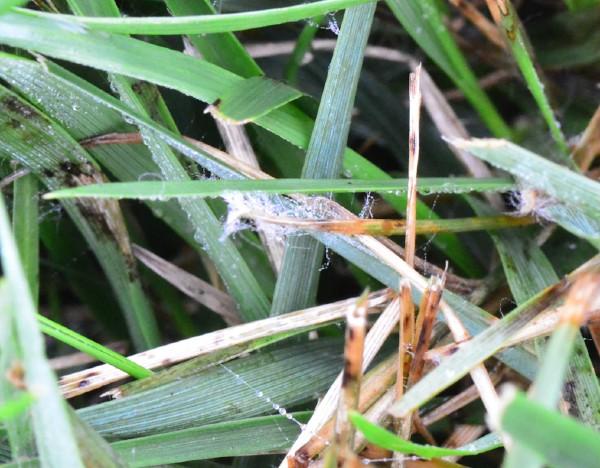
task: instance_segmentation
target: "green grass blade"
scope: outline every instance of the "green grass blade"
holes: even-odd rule
[[[327,389],[338,373],[342,365],[341,344],[339,340],[321,339],[320,340],[283,346],[208,368],[200,368],[198,372],[165,385],[120,399],[79,410],[79,416],[102,435],[110,439],[138,437],[197,426],[273,413],[277,411],[273,404],[286,408],[313,400],[315,396]]]
[[[51,192],[44,195],[45,199],[88,197],[102,198],[166,200],[170,198],[192,197],[194,198],[223,196],[231,192],[248,193],[257,192],[269,194],[322,193],[391,192],[395,193],[406,192],[408,179],[386,179],[382,180],[370,179],[316,179],[312,180],[302,179],[271,179],[269,180],[213,180],[174,182],[147,181],[124,183],[110,183],[98,185],[90,185]],[[423,194],[457,194],[475,192],[502,192],[516,189],[514,183],[508,179],[498,178],[480,179],[466,178],[420,178],[417,190]]]
[[[213,424],[112,443],[112,447],[132,466],[150,466],[213,458],[247,456],[274,453],[285,453],[300,431],[300,427],[286,416],[267,416]],[[310,412],[289,413],[298,422],[305,423],[310,415]]]
[[[251,56],[246,52],[243,46],[233,33],[216,33],[207,35],[195,35],[189,36],[189,41],[202,55],[208,62],[212,63],[241,76],[247,78],[252,76],[263,75],[262,71]],[[216,13],[215,8],[210,0],[164,0],[171,14],[177,16],[204,15]]]
[[[536,214],[557,222],[576,235],[595,240],[600,239],[600,208],[596,202],[600,197],[600,183],[550,161],[526,149],[503,140],[483,139],[460,140],[456,139],[450,143],[499,168],[509,172],[519,179],[525,188],[538,190],[542,195],[537,197],[532,208]]]
[[[155,35],[206,34],[239,31],[276,25],[288,22],[298,21],[367,3],[373,2],[373,0],[320,0],[286,7],[240,13],[183,17],[106,18],[84,17],[74,17],[70,15],[50,14],[32,10],[20,9],[19,13],[45,18],[65,23],[65,27],[82,27],[92,30],[126,34]]]
[[[87,153],[58,125],[50,120],[26,102],[4,88],[0,88],[0,118],[4,124],[0,151],[29,168],[51,190],[62,186],[101,181],[103,177]],[[126,317],[132,337],[139,348],[151,347],[158,344],[158,332],[147,300],[142,290],[128,242],[128,237],[118,205],[64,201],[63,205],[90,245],[111,282]],[[39,151],[32,141],[45,142],[44,151]]]
[[[113,366],[125,372],[132,377],[139,379],[151,376],[152,372],[119,354],[114,351],[99,344],[41,315],[37,315],[38,322],[42,332],[82,352],[94,357],[100,361]]]
[[[251,77],[233,86],[220,96],[218,101],[211,106],[211,113],[217,118],[238,124],[250,122],[302,96],[301,92],[282,83],[265,77]]]
[[[417,444],[403,439],[381,427],[372,423],[357,412],[350,412],[350,419],[352,423],[365,437],[369,442],[386,449],[405,454],[411,454],[427,460],[434,458],[439,458],[449,456],[464,456],[477,455],[501,447],[502,443],[496,435],[489,437],[482,443],[475,441],[463,448],[448,448]]]
[[[15,181],[14,186],[13,211],[13,231],[14,235],[20,255],[23,268],[30,288],[33,301],[37,304],[39,285],[39,223],[38,218],[39,212],[38,189],[38,184],[36,176],[32,174],[29,174]]]
[[[579,332],[578,327],[571,324],[560,324],[549,340],[544,352],[540,369],[529,392],[529,400],[549,409],[553,409],[560,399],[566,372],[568,368],[569,360]],[[505,458],[503,468],[517,468],[525,466],[532,468],[542,467],[544,463],[544,458],[516,439]],[[546,427],[540,427],[541,432],[550,430]]]
[[[499,8],[501,19],[500,25],[511,48],[515,60],[536,103],[550,130],[551,134],[557,145],[560,151],[559,155],[561,161],[568,163],[571,167],[575,167],[573,163],[567,156],[569,150],[567,142],[544,90],[544,85],[539,75],[534,62],[533,55],[528,39],[515,10],[510,0],[505,0],[502,3],[506,9]]]
[[[476,78],[445,23],[439,6],[435,0],[386,0],[387,4],[398,20],[415,41],[454,82],[463,92],[473,107],[478,113],[493,135],[500,138],[510,138],[511,131],[490,100],[485,92],[481,90]]]
[[[0,406],[0,421],[11,419],[20,414],[29,408],[35,400],[35,397],[30,393],[23,393],[18,397],[8,401],[3,402]]]
[[[27,281],[20,262],[19,253],[11,232],[10,225],[3,198],[0,198],[0,238],[2,267],[10,292],[4,288],[3,295],[10,294],[11,310],[11,321],[14,327],[14,338],[20,347],[24,374],[24,383],[36,400],[31,407],[36,444],[41,460],[47,466],[62,466],[83,467],[80,455],[66,411],[66,406],[59,393],[55,377],[45,357],[43,341],[35,319],[35,308]]]
[[[302,178],[313,179],[336,177],[342,170],[344,152],[350,127],[351,115],[364,54],[376,6],[374,3],[352,8],[346,11],[332,60],[330,64],[314,128],[313,128],[302,172]],[[276,286],[270,315],[277,315],[309,306],[316,298],[320,271],[319,267],[323,254],[323,247],[313,238],[302,236],[287,239],[281,269]],[[306,285],[302,288],[297,287],[299,279]]]
[[[323,22],[324,17],[320,16],[311,19],[303,28],[298,38],[295,46],[289,58],[284,70],[283,75],[286,81],[296,86],[299,71],[302,61],[307,53],[310,49],[313,40],[319,29],[319,25]]]
[[[597,466],[600,455],[600,436],[598,432],[585,426],[573,419],[566,417],[555,411],[548,409],[541,404],[530,401],[521,393],[517,393],[507,403],[500,417],[500,429],[541,456],[546,464],[551,466],[592,468]],[[532,431],[532,420],[541,429]]]

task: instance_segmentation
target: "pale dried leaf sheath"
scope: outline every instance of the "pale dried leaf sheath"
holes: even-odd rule
[[[419,63],[414,72],[410,74],[409,85],[410,114],[409,117],[409,156],[408,185],[406,223],[407,225],[405,241],[405,259],[409,266],[414,267],[416,224],[417,178],[418,161],[419,163],[420,137],[419,133],[420,117],[421,95],[420,82],[421,66]]]
[[[242,322],[236,310],[236,305],[233,299],[225,293],[199,278],[191,274],[138,245],[133,245],[133,254],[147,267],[188,296],[221,316],[228,325],[240,325]]]
[[[342,381],[342,391],[338,406],[336,421],[336,442],[340,455],[344,460],[350,458],[353,450],[354,429],[348,418],[349,411],[356,410],[358,406],[363,370],[363,357],[366,328],[367,296],[363,295],[358,300],[355,308],[348,311],[344,355],[344,367]]]
[[[348,309],[356,306],[356,298],[352,298],[325,305],[294,312],[282,316],[265,319],[220,330],[155,348],[129,357],[133,361],[149,369],[165,366],[186,360],[198,356],[221,350],[275,334],[338,320],[345,316]],[[63,376],[60,380],[60,387],[63,395],[69,398],[80,395],[126,378],[127,374],[112,366],[106,364]],[[369,313],[379,312],[381,307],[388,303],[391,292],[387,289],[369,294],[368,302]]]

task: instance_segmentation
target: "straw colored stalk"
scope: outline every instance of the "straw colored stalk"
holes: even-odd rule
[[[363,370],[363,357],[366,328],[366,295],[358,299],[355,309],[348,310],[344,355],[344,366],[341,389],[341,393],[336,417],[335,434],[335,444],[338,452],[337,465],[345,467],[354,463],[355,456],[353,450],[353,445],[355,430],[348,417],[349,412],[358,408],[359,399]]]
[[[592,118],[572,151],[572,157],[583,172],[588,171],[597,156],[600,155],[600,105],[596,110]]]
[[[351,451],[352,439],[354,434],[348,419],[348,412],[356,409],[358,404],[362,377],[362,368],[365,336],[366,332],[367,296],[363,295],[358,300],[355,308],[347,312],[347,325],[345,337],[344,362],[344,367],[342,381],[342,392],[336,420],[336,438],[341,447],[345,444]]]
[[[417,192],[417,172],[419,159],[420,145],[420,134],[419,130],[420,120],[421,92],[420,80],[421,70],[421,65],[419,64],[409,78],[409,153],[406,222],[405,253],[405,261],[409,266],[414,267],[415,246],[416,238],[416,214]]]

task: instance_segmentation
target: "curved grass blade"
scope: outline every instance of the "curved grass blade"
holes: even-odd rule
[[[124,357],[116,352],[97,343],[43,316],[38,314],[37,319],[42,332],[78,350],[96,358],[100,361],[111,365],[133,377],[139,379],[151,376],[153,372]]]
[[[497,435],[491,434],[464,447],[454,448],[439,447],[428,445],[417,444],[403,439],[377,425],[372,423],[357,412],[350,412],[350,419],[355,426],[364,436],[369,442],[386,449],[405,454],[411,454],[426,459],[439,458],[449,456],[471,456],[483,453],[502,447],[502,443]]]
[[[6,282],[0,293],[5,305],[11,304],[3,309],[10,318],[5,323],[10,327],[12,338],[19,350],[24,372],[22,384],[30,391],[36,400],[31,407],[33,428],[36,440],[36,446],[42,462],[48,466],[62,466],[83,467],[82,459],[75,441],[72,428],[66,412],[66,406],[59,393],[55,378],[45,357],[42,337],[35,320],[35,309],[28,284],[20,263],[19,254],[10,229],[10,224],[2,196],[0,198],[0,232],[1,260]],[[3,352],[10,348],[3,343]]]
[[[89,156],[60,126],[51,121],[26,102],[4,88],[0,88],[0,106],[3,111],[0,115],[3,125],[3,135],[0,151],[29,168],[49,189],[103,181],[103,176]],[[123,219],[118,205],[114,203],[97,202],[65,201],[63,205],[90,245],[112,284],[116,295],[124,311],[133,340],[138,348],[152,347],[158,343],[158,331],[148,303],[141,288]]]
[[[302,424],[308,420],[310,412],[301,413],[290,413],[288,417],[279,415],[259,417],[213,424],[116,442],[111,445],[131,466],[151,466],[197,460],[226,457],[234,457],[278,453],[285,453],[301,430],[291,418]]]
[[[246,52],[243,46],[233,33],[216,33],[205,35],[192,35],[187,37],[191,45],[197,49],[207,61],[245,78],[253,76],[259,76],[264,74],[253,58]],[[164,0],[170,13],[175,16],[212,15],[216,13],[215,7],[210,0]]]
[[[170,198],[192,197],[196,198],[221,196],[233,191],[244,193],[258,192],[271,194],[318,193],[338,193],[383,192],[399,193],[406,192],[407,179],[386,179],[382,180],[370,179],[272,179],[270,180],[212,180],[177,182],[144,181],[127,183],[115,183],[87,186],[50,192],[44,195],[44,199],[53,199],[83,197],[130,199],[166,200]],[[514,190],[516,185],[509,179],[497,178],[482,179],[478,178],[420,178],[417,190],[424,195],[443,193],[448,194],[458,194],[474,192],[502,192]]]
[[[316,120],[311,135],[302,172],[302,178],[313,179],[336,177],[342,170],[344,154],[350,127],[351,115],[364,54],[376,7],[376,2],[348,9],[345,13],[336,47],[329,68]],[[310,306],[316,297],[320,271],[319,266],[323,256],[323,247],[316,239],[305,236],[300,236],[287,239],[281,268],[275,288],[271,315],[277,315]],[[298,289],[297,285],[300,279],[306,286]]]
[[[117,18],[76,17],[69,15],[53,14],[24,9],[18,9],[19,13],[48,19],[64,23],[66,27],[84,27],[90,30],[127,34],[146,35],[170,35],[219,33],[245,30],[270,26],[307,19],[317,16],[371,2],[375,0],[321,0],[291,6],[239,13],[212,15],[169,17]]]
[[[544,85],[534,62],[533,53],[528,39],[511,1],[507,0],[493,0],[497,6],[492,11],[495,20],[501,28],[510,46],[515,60],[536,103],[550,130],[551,134],[559,149],[560,160],[574,167],[574,162],[567,157],[569,150],[567,142],[544,90]]]

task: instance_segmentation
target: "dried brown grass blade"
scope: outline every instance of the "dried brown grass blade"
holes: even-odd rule
[[[572,157],[576,163],[581,169],[584,172],[588,171],[596,157],[600,154],[600,105],[596,110],[592,118],[572,151]]]
[[[488,20],[472,3],[464,0],[450,0],[450,3],[468,20],[492,43],[502,49],[506,49],[506,45],[501,35],[495,25]]]
[[[405,380],[405,375],[410,366],[411,359],[411,355],[413,351],[413,344],[415,332],[415,310],[412,298],[412,289],[409,282],[405,280],[401,280],[399,294],[401,302],[400,332],[399,335],[399,361],[396,382],[396,399],[398,399],[404,394]]]
[[[235,302],[230,296],[203,280],[191,274],[138,245],[133,245],[133,253],[143,264],[189,297],[213,311],[222,317],[225,322],[229,325],[237,325],[243,323],[237,312]]]
[[[345,338],[344,361],[344,368],[342,377],[341,394],[336,417],[335,434],[335,442],[338,452],[338,462],[345,466],[349,460],[354,459],[353,444],[355,430],[348,417],[349,412],[358,408],[363,370],[363,358],[366,327],[366,295],[362,295],[357,302],[356,307],[348,312]]]

